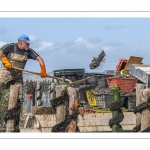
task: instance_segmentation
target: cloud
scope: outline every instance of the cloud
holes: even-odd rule
[[[86,39],[85,41],[82,37],[80,37],[76,40],[74,41],[78,44],[81,44],[86,43]]]
[[[47,66],[51,71],[54,70],[59,69],[80,68],[85,68],[85,70],[90,72],[89,65],[91,62],[93,57],[97,57],[101,52],[103,50],[106,52],[105,61],[102,66],[98,67],[100,68],[93,71],[98,72],[96,71],[101,72],[105,70],[114,70],[118,62],[119,58],[122,58],[129,59],[130,56],[142,56],[146,62],[150,61],[147,59],[150,57],[144,58],[144,55],[148,53],[150,49],[150,44],[143,44],[139,43],[131,44],[120,43],[116,41],[117,42],[107,42],[103,43],[87,40],[83,38],[80,37],[73,41],[70,41],[63,44],[55,45],[53,50],[48,54],[49,53],[46,54],[42,53],[43,57],[46,62],[46,64],[51,64]]]
[[[75,45],[74,43],[75,47],[78,47],[80,49],[88,49],[89,51],[94,50],[101,48],[101,43],[102,39],[100,38],[92,38],[89,40],[85,40],[84,38],[80,37],[76,40],[75,41]]]
[[[142,56],[143,58],[143,62],[148,63],[149,63],[149,59],[148,55],[150,50],[150,44],[148,43],[140,42],[136,42],[131,44],[121,43],[117,41],[113,42],[109,42],[98,37],[94,38],[86,39],[82,37],[80,37],[76,39],[71,41],[67,41],[64,43],[55,43],[48,41],[43,41],[35,36],[31,36],[32,40],[34,40],[33,44],[34,48],[33,48],[44,60],[48,72],[59,69],[68,69],[85,68],[86,71],[90,72],[94,71],[95,72],[101,72],[107,70],[114,70],[118,62],[119,58],[124,58],[128,59],[131,56]],[[102,66],[98,67],[100,69],[90,70],[89,65],[94,57],[96,57],[100,54],[103,49],[106,52],[105,61]],[[31,70],[34,68],[34,71],[40,71],[40,69],[38,63],[34,64],[38,67],[33,67],[34,63],[31,65],[33,63],[27,63],[27,67],[26,65],[27,70]],[[0,41],[0,47],[8,43],[2,41]]]
[[[5,35],[7,31],[4,27],[0,26],[0,35]]]
[[[51,48],[52,50],[53,43],[51,42],[40,42],[38,47],[34,49],[37,51],[42,51],[46,49],[50,50]]]
[[[4,46],[4,45],[8,43],[0,41],[0,47]]]
[[[112,47],[110,46],[102,46],[102,49],[106,51],[104,52],[108,51],[108,52],[112,51]]]
[[[125,28],[125,26],[123,25],[119,25],[117,26],[113,26],[115,27],[110,26],[106,26],[102,29],[107,30],[115,30]]]
[[[93,57],[96,57],[101,53],[102,49],[102,44],[98,41],[100,40],[93,40],[93,43],[92,40],[87,40],[81,37],[80,37],[73,41],[69,41],[62,44],[53,44],[53,49],[49,52],[51,53],[44,53],[44,51],[39,52],[46,63],[46,64],[50,64],[49,66],[49,70],[51,67],[51,70],[73,68],[89,68],[89,64],[91,63]]]
[[[35,41],[33,40],[37,39],[37,37],[33,35],[29,35],[29,39],[32,41]]]
[[[36,51],[40,52],[44,50],[51,50],[53,47],[53,43],[51,42],[43,41],[36,36],[34,35],[29,35],[30,40],[34,43],[32,45],[31,43],[31,48],[32,48]]]
[[[100,52],[102,49],[102,39],[100,38],[91,38],[88,40],[84,39],[83,37],[79,37],[73,41],[68,41],[62,44],[60,43],[44,42],[43,40],[42,42],[37,39],[35,40],[34,45],[35,45],[33,49],[35,49],[35,51],[39,52],[39,54],[45,55],[45,51],[47,50],[51,50],[50,53],[52,54],[49,54],[53,57],[52,55],[59,56],[63,57],[62,56],[67,58],[73,56],[77,56],[77,54],[81,54],[82,52],[82,55],[87,54],[92,51],[93,53],[96,52]],[[68,57],[66,57],[67,55]],[[46,54],[47,56],[47,53]]]

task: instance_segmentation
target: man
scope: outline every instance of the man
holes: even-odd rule
[[[45,64],[43,60],[33,49],[29,48],[31,42],[28,36],[24,35],[23,35],[18,38],[18,43],[11,43],[4,46],[0,49],[0,60],[2,61],[2,65],[0,73],[0,93],[7,87],[8,83],[16,82],[23,83],[22,71],[15,69],[13,69],[13,66],[16,67],[24,69],[26,63],[28,59],[38,60],[41,70],[40,74],[41,78],[45,78],[47,76]]]

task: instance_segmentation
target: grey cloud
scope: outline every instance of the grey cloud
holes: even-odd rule
[[[48,72],[50,72],[57,69],[78,68],[85,68],[86,71],[91,71],[89,68],[89,64],[91,63],[93,57],[97,57],[99,53],[103,50],[106,52],[105,62],[102,67],[102,69],[100,68],[92,71],[98,72],[100,72],[104,70],[114,70],[118,62],[119,58],[124,58],[128,59],[131,56],[143,56],[143,62],[145,62],[150,63],[148,55],[150,50],[150,44],[145,44],[140,42],[129,45],[123,43],[115,42],[106,42],[101,43],[102,39],[98,37],[96,38],[90,38],[90,39],[77,42],[73,41],[69,41],[64,43],[54,43],[53,48],[54,49],[49,50],[49,48],[46,48],[42,51],[38,51],[39,55],[44,59],[46,66]],[[40,45],[41,39],[34,39],[33,44],[32,43],[31,48],[38,48]],[[35,71],[40,71],[39,65],[36,62],[37,67],[34,67],[30,65],[30,63],[29,62],[27,68],[32,70],[33,68],[38,70]],[[0,45],[5,44],[4,42],[0,42]],[[147,53],[147,58],[146,56],[144,57]]]
[[[1,41],[0,42],[0,48],[6,44],[8,43]]]
[[[48,53],[49,52],[45,53],[43,52],[45,51],[41,51],[40,53],[42,57],[43,57],[46,64],[51,64],[50,67],[53,70],[59,69],[76,68],[82,68],[89,69],[89,64],[91,63],[92,59],[95,55],[96,58],[101,51],[102,50],[102,46],[97,47],[97,42],[95,48],[93,49],[95,43],[92,43],[92,45],[93,47],[87,46],[89,44],[88,42],[84,44],[77,44],[73,41],[69,41],[61,45],[62,44],[58,44],[57,47],[55,42],[53,50]]]
[[[29,46],[36,51],[39,51],[37,52],[41,51],[50,50],[52,48],[53,44],[53,43],[48,41],[47,43],[47,41],[43,41],[40,39],[36,39],[32,41],[34,43]]]
[[[74,41],[69,41],[65,42],[62,46],[64,47],[68,47],[74,45]]]
[[[38,47],[40,42],[42,41],[40,39],[36,39],[32,41],[34,43],[30,45],[32,48]]]
[[[48,72],[58,69],[80,68],[85,68],[86,71],[92,71],[89,69],[89,65],[91,62],[93,57],[97,57],[103,49],[106,53],[105,61],[103,64],[103,66],[98,69],[97,69],[93,71],[98,71],[98,72],[106,70],[114,70],[118,62],[119,58],[127,58],[127,60],[130,56],[135,55],[135,56],[140,54],[140,51],[136,51],[139,49],[146,49],[143,51],[148,51],[149,45],[145,46],[139,45],[126,45],[122,43],[116,42],[109,42],[105,43],[95,42],[97,41],[101,41],[101,39],[99,38],[92,38],[88,40],[85,40],[85,42],[80,42],[78,43],[74,41],[69,41],[65,43],[54,43],[53,48],[53,49],[49,51],[47,47],[45,50],[37,52],[40,54],[40,55],[44,60],[47,67]],[[139,47],[138,49],[136,48]]]

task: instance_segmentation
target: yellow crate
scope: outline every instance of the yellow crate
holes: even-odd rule
[[[98,93],[97,92],[93,90],[91,91],[86,91],[85,94],[87,99],[90,106],[97,106],[97,104],[96,97],[93,95]]]
[[[110,110],[104,110],[98,109],[100,110],[94,110],[95,113],[112,113],[112,111]],[[122,110],[122,112],[128,112],[128,110]]]
[[[100,110],[94,110],[95,113],[112,113],[112,111],[108,110],[104,110],[98,109]]]

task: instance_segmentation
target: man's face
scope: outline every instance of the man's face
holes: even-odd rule
[[[28,50],[30,45],[31,44],[24,42],[26,41],[19,41],[19,43],[20,47],[18,48]]]

